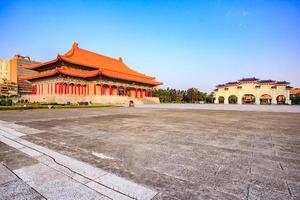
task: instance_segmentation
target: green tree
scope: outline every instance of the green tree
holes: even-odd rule
[[[291,96],[290,100],[291,98],[292,104],[300,104],[300,94],[295,94],[297,95]]]

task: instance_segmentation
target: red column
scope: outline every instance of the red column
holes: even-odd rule
[[[74,93],[76,96],[77,92],[77,85],[74,85]]]
[[[80,96],[81,93],[80,88],[81,90],[81,85],[76,86],[78,87],[78,95]]]
[[[94,95],[96,95],[96,84],[94,84]]]
[[[104,89],[103,84],[101,84],[100,89],[101,96],[102,95],[104,95]]]
[[[126,87],[124,87],[123,97],[124,96],[126,96]]]
[[[41,86],[41,94],[43,94],[43,83]]]
[[[111,97],[112,93],[112,88],[110,84],[109,86],[109,94]]]
[[[83,87],[83,92],[85,97],[86,95],[87,91],[86,93],[87,87],[85,84]]]
[[[140,97],[143,98],[143,90],[141,88],[140,93],[141,94]]]
[[[137,95],[137,89],[135,89],[135,98],[139,97]]]

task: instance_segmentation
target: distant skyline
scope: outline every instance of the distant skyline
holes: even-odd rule
[[[62,54],[69,50],[74,42],[78,42],[80,47],[92,51],[115,58],[122,57],[126,64],[137,71],[157,77],[158,81],[164,82],[163,88],[167,87],[181,89],[196,87],[202,91],[211,92],[216,85],[231,81],[235,81],[244,77],[255,77],[263,79],[285,80],[291,82],[292,87],[300,87],[300,1],[263,0],[243,1],[228,0],[194,1],[173,1],[160,0],[135,1],[131,0],[125,1],[110,0],[104,1],[54,1],[29,1],[0,0],[0,58],[9,59],[16,54],[27,55],[38,61],[45,61],[55,58],[58,53]]]

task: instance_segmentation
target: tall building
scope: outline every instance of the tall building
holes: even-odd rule
[[[289,86],[289,82],[284,81],[264,80],[260,80],[254,77],[255,78],[244,78],[238,81],[234,82],[230,82],[223,84],[217,85],[214,91],[215,99],[215,103],[228,104],[291,104],[290,98],[290,94],[289,92],[292,87]]]
[[[22,56],[17,54],[10,60],[10,64],[12,69],[14,72],[13,74],[12,72],[12,80],[17,82],[18,86],[18,94],[21,95],[31,94],[31,84],[30,82],[26,80],[20,79],[21,76],[30,75],[35,73],[35,71],[28,69],[24,68],[23,66],[31,65],[34,64],[38,64],[39,62],[31,60],[32,59],[28,56]]]
[[[4,60],[0,59],[0,95],[3,96],[10,96],[17,95],[18,93],[17,81],[16,76],[17,72],[13,68],[11,64],[10,60]]]
[[[116,59],[99,54],[80,48],[77,43],[74,43],[71,49],[63,55],[58,55],[55,59],[45,62],[33,65],[25,66],[25,69],[37,71],[31,75],[22,76],[21,79],[32,82],[31,94],[26,97],[29,101],[36,102],[42,102],[73,103],[82,102],[105,103],[127,103],[132,101],[137,104],[142,103],[159,103],[159,99],[152,96],[152,90],[157,86],[163,83],[156,81],[155,77],[148,76],[138,72],[129,67],[123,62],[122,58]]]
[[[0,59],[0,95],[4,95],[9,96],[14,95],[18,95],[30,94],[31,92],[31,84],[29,81],[21,80],[19,78],[20,76],[33,74],[35,72],[34,71],[23,68],[24,65],[35,64],[39,63],[40,62],[33,61],[27,56],[15,55],[12,59],[8,60],[4,60]]]
[[[11,74],[10,71],[10,61],[8,60],[4,60],[0,59],[0,83],[4,81],[5,80],[9,80],[11,79],[10,74]]]

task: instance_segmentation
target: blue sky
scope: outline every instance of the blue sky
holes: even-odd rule
[[[30,56],[36,60],[45,61],[53,58],[59,53],[63,53],[70,49],[73,42],[78,42],[80,47],[112,57],[122,57],[126,64],[139,71],[151,75],[156,76],[158,80],[164,82],[164,87],[183,89],[191,87],[196,87],[203,91],[209,92],[218,84],[239,79],[243,77],[257,77],[262,79],[289,80],[292,86],[300,87],[300,1],[278,1],[274,0],[266,1],[247,0],[243,1],[225,0],[190,1],[176,0],[118,1],[114,0],[108,1],[37,1],[10,1],[0,0],[0,58],[8,59],[17,53]]]

